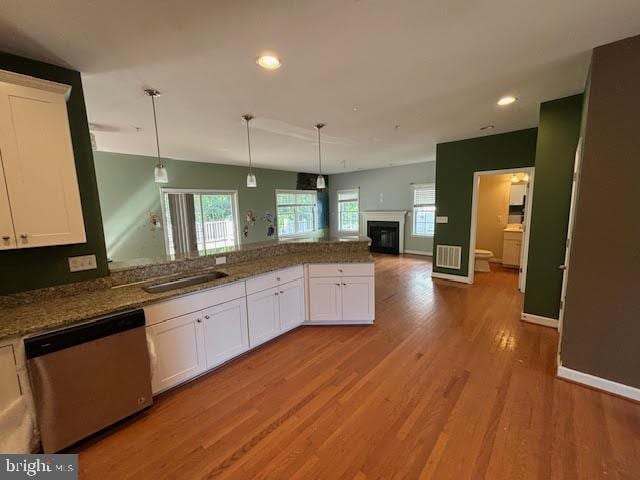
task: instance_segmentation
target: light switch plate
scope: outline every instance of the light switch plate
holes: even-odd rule
[[[72,257],[68,257],[68,260],[70,272],[75,272],[89,270],[97,269],[97,263],[95,255],[91,254],[91,255],[78,256]]]
[[[216,265],[226,264],[227,260],[226,261],[226,256],[222,256],[220,257],[216,257],[215,260]]]
[[[435,218],[436,223],[443,224],[449,223],[448,222],[448,216],[436,216],[436,220]]]

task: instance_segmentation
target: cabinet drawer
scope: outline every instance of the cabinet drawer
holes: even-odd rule
[[[313,264],[309,265],[309,277],[324,277],[347,276],[374,276],[374,263],[348,263],[346,264]]]
[[[278,284],[279,272],[272,272],[251,278],[246,281],[246,289],[247,295],[266,290],[270,288],[275,288]]]
[[[303,265],[293,267],[284,269],[277,272],[277,280],[280,285],[296,280],[304,276],[303,271]]]
[[[504,233],[504,237],[503,237],[505,241],[512,240],[516,241],[520,241],[522,240],[523,232],[509,232],[505,231]]]
[[[245,289],[244,282],[239,282],[211,289],[210,289],[164,301],[144,307],[145,316],[147,325],[153,325],[171,318],[197,311],[245,296]]]

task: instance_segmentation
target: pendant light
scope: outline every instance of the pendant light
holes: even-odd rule
[[[319,170],[319,174],[317,178],[316,185],[317,189],[321,190],[325,188],[326,186],[325,180],[322,174],[321,155],[321,137],[320,130],[327,124],[319,123],[315,125],[318,133],[318,148]]]
[[[155,102],[156,97],[160,96],[160,92],[156,90],[152,89],[145,89],[145,93],[150,97],[151,97],[154,121],[155,133],[157,152],[157,163],[155,167],[154,174],[155,183],[164,184],[168,183],[168,174],[166,168],[163,164],[160,154],[159,140],[158,131],[156,111]]]
[[[257,182],[255,174],[252,171],[252,162],[251,153],[250,134],[249,123],[254,117],[250,114],[246,114],[241,117],[246,121],[247,141],[248,146],[249,166],[249,171],[247,175],[246,184],[248,188],[257,188]]]

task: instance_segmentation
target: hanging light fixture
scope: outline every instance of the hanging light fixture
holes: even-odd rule
[[[249,166],[249,171],[247,175],[246,184],[248,188],[257,188],[257,182],[255,174],[252,171],[252,160],[251,153],[250,134],[249,123],[254,117],[250,114],[246,114],[241,117],[246,121],[247,141],[248,146]]]
[[[160,154],[159,140],[158,131],[156,111],[155,102],[156,97],[160,96],[160,92],[156,90],[152,89],[145,89],[145,93],[150,97],[151,97],[154,121],[155,133],[157,152],[157,163],[155,167],[154,174],[155,183],[164,184],[168,183],[168,174],[166,168],[163,163]]]
[[[325,188],[326,186],[325,180],[322,174],[321,155],[321,139],[320,130],[327,124],[319,123],[315,125],[318,133],[318,144],[319,166],[319,174],[317,178],[316,185],[317,189],[321,190]]]

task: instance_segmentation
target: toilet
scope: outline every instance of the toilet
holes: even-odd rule
[[[477,272],[491,272],[490,268],[489,261],[494,255],[492,251],[480,249],[475,249],[475,266],[474,270]]]

